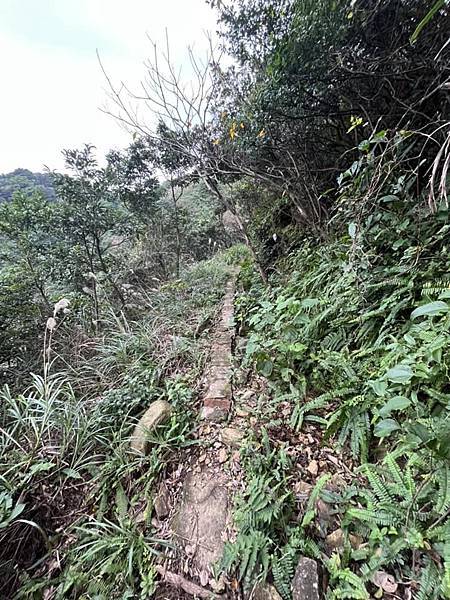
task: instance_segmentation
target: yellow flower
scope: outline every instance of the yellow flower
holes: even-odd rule
[[[261,138],[265,136],[266,134],[264,127],[258,134],[258,137]]]
[[[236,136],[236,131],[237,125],[236,127],[236,122],[233,122],[230,128],[229,133],[231,140],[233,140]]]

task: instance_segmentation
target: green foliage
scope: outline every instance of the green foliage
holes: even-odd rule
[[[120,597],[115,594],[115,589],[121,589],[121,597],[138,597],[144,599],[155,591],[155,572],[152,566],[154,558],[159,553],[154,546],[161,548],[163,542],[145,534],[128,518],[119,524],[107,520],[101,521],[92,521],[76,529],[77,534],[83,541],[72,550],[73,554],[71,560],[73,567],[67,571],[55,594],[57,598],[73,597],[74,590],[85,589],[87,594],[103,597],[112,592],[114,597]],[[139,596],[135,595],[139,590]]]
[[[183,273],[180,280],[149,292],[151,301],[144,317],[134,321],[113,314],[102,336],[91,343],[89,356],[79,363],[73,362],[63,371],[53,372],[60,360],[56,352],[70,331],[61,326],[64,316],[60,313],[45,352],[44,376],[32,375],[32,385],[22,392],[6,386],[0,393],[0,560],[4,566],[0,583],[1,591],[18,589],[18,598],[40,598],[48,586],[54,586],[56,598],[77,598],[83,595],[117,598],[136,596],[146,598],[157,588],[153,561],[168,543],[156,538],[151,523],[153,496],[164,469],[183,449],[197,442],[193,437],[195,417],[196,381],[203,368],[203,341],[197,325],[213,315],[230,272],[225,257],[218,256]],[[149,455],[144,457],[130,455],[129,437],[136,422],[152,400],[166,399],[173,407],[171,418],[152,433]],[[38,568],[52,559],[63,547],[64,551],[64,568],[40,579]],[[136,515],[140,512],[146,516],[141,522]]]
[[[347,174],[357,166],[355,146],[367,151],[374,141],[370,134],[377,134],[380,141],[391,128],[423,131],[424,126],[437,145],[433,150],[425,139],[416,139],[421,174],[430,171],[437,152],[446,142],[446,119],[440,108],[442,99],[439,89],[448,76],[446,65],[449,51],[445,23],[449,7],[444,0],[383,0],[375,4],[359,0],[344,2],[329,0],[240,0],[229,3],[210,1],[218,9],[221,38],[235,60],[218,78],[214,135],[219,141],[222,163],[239,172],[244,180],[251,176],[260,186],[251,210],[252,227],[259,231],[253,243],[269,246],[273,233],[277,233],[280,247],[285,244],[290,224],[321,229],[322,236],[335,200],[333,191],[339,170],[344,170],[355,159]],[[415,80],[406,83],[397,76],[412,69],[416,72]],[[277,227],[265,232],[264,223],[277,222]],[[266,265],[273,266],[273,257],[265,250]],[[264,194],[272,195],[272,207],[264,202]],[[347,226],[351,225],[358,210],[357,206]],[[424,105],[424,96],[432,100]]]
[[[151,519],[154,490],[169,462],[178,460],[181,449],[196,442],[192,435],[198,376],[205,360],[202,333],[212,321],[231,267],[239,265],[243,293],[235,305],[241,335],[249,334],[244,363],[267,380],[270,397],[265,408],[275,413],[279,402],[291,403],[291,437],[310,423],[323,431],[323,443],[337,447],[355,470],[352,486],[332,493],[323,474],[316,482],[300,514],[290,484],[297,473],[286,442],[274,443],[263,426],[240,452],[246,486],[235,502],[236,541],[226,544],[222,567],[237,574],[247,592],[256,579],[272,578],[284,600],[291,598],[291,581],[299,554],[319,559],[328,573],[327,599],[380,597],[372,576],[387,568],[419,598],[450,598],[450,396],[448,382],[450,333],[448,167],[447,29],[443,25],[448,3],[421,0],[337,1],[333,0],[237,0],[231,4],[209,0],[218,11],[222,37],[233,58],[226,67],[210,59],[211,73],[191,59],[199,87],[191,102],[170,63],[168,79],[150,61],[149,68],[157,112],[155,134],[136,138],[127,150],[108,153],[106,167],[99,166],[91,146],[64,152],[68,172],[51,174],[55,196],[34,191],[47,178],[20,170],[0,179],[0,265],[0,374],[11,384],[0,391],[0,556],[3,589],[22,598],[147,598],[156,592],[155,560],[168,543],[155,537]],[[129,456],[129,433],[149,402],[159,398],[172,402],[172,418],[152,432],[148,457]],[[319,502],[332,498],[345,547],[329,556],[318,521]],[[234,236],[224,227],[225,213],[247,244],[216,255]],[[124,109],[141,133],[150,130]],[[63,297],[65,314],[52,308]],[[163,173],[166,181],[160,185],[155,173]],[[43,358],[43,376],[35,374]]]
[[[46,173],[34,173],[26,169],[16,169],[10,173],[4,174],[0,174],[0,203],[10,201],[13,197],[15,193],[20,192],[26,195],[31,195],[36,191],[41,193],[49,200],[55,200],[55,192],[53,188],[50,174]]]
[[[255,438],[241,452],[241,458],[246,477],[246,487],[244,492],[236,498],[234,509],[234,521],[238,532],[236,540],[226,543],[223,558],[219,567],[228,571],[234,570],[245,588],[250,589],[255,579],[264,580],[271,573],[278,591],[285,600],[290,598],[290,585],[295,566],[295,561],[301,553],[312,556],[318,556],[320,551],[314,541],[308,538],[307,529],[314,515],[315,505],[328,478],[326,475],[319,480],[313,491],[302,523],[299,527],[293,521],[294,502],[293,495],[288,485],[292,468],[291,462],[284,448],[275,448],[264,429],[260,438]]]
[[[356,167],[341,178],[340,196],[330,228],[329,240],[319,243],[305,235],[298,250],[278,263],[280,274],[273,277],[272,287],[264,288],[254,279],[237,303],[241,329],[249,333],[245,361],[268,379],[275,401],[290,400],[292,407],[291,425],[300,432],[307,421],[323,428],[325,442],[339,447],[362,464],[358,474],[366,480],[340,496],[339,508],[343,533],[362,536],[365,545],[322,560],[330,575],[328,598],[369,598],[372,577],[377,570],[388,569],[401,578],[420,580],[416,597],[447,598],[448,578],[449,493],[448,478],[449,436],[448,352],[450,329],[448,275],[450,268],[447,249],[449,225],[448,209],[444,205],[433,215],[418,207],[408,168],[393,162],[400,153],[410,152],[413,136],[395,135],[383,156],[364,150]],[[288,599],[289,563],[284,570],[282,560],[280,566],[270,565],[281,594]],[[315,519],[313,493],[302,521],[306,540]],[[360,198],[356,218],[354,198]],[[429,553],[439,558],[430,562]],[[380,173],[387,173],[379,184]],[[324,484],[319,478],[316,488]]]

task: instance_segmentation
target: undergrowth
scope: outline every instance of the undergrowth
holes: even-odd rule
[[[250,267],[241,274],[242,293],[235,305],[242,332],[248,336],[245,361],[268,380],[273,401],[289,401],[292,409],[289,426],[300,433],[309,422],[322,430],[322,443],[339,448],[354,470],[354,482],[328,500],[337,511],[345,542],[340,549],[328,555],[323,541],[310,526],[315,514],[295,524],[292,506],[287,484],[275,484],[276,473],[282,480],[288,476],[283,455],[261,475],[261,462],[251,453],[245,465],[249,486],[248,495],[237,508],[238,543],[229,547],[225,566],[236,565],[241,578],[265,578],[269,573],[283,599],[291,598],[290,583],[298,555],[305,554],[319,559],[328,577],[327,595],[328,599],[383,597],[383,589],[372,582],[380,570],[394,576],[400,596],[420,599],[450,598],[450,392],[449,381],[450,307],[449,212],[444,203],[433,215],[416,192],[416,174],[407,169],[405,156],[415,144],[413,135],[380,133],[369,139],[354,166],[340,177],[339,197],[326,240],[319,242],[307,234],[280,263],[269,287],[265,287]],[[355,548],[348,542],[350,534],[360,540]]]
[[[156,588],[155,559],[167,545],[167,541],[156,538],[151,521],[154,497],[160,475],[174,467],[181,449],[193,443],[192,434],[196,419],[197,380],[203,368],[206,346],[203,334],[214,320],[216,308],[235,257],[232,251],[190,268],[179,278],[147,293],[145,315],[137,321],[130,321],[122,314],[113,314],[98,336],[89,343],[89,358],[62,371],[54,340],[64,344],[59,316],[48,320],[43,374],[33,374],[31,385],[21,393],[6,386],[0,393],[0,594],[2,598],[148,598]],[[129,438],[136,421],[152,401],[165,398],[174,408],[170,420],[160,426],[152,436],[150,453],[143,457],[130,453]]]

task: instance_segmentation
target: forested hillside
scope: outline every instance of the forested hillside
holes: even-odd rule
[[[55,197],[22,188],[0,206],[0,402],[0,588],[2,597],[34,599],[217,598],[285,600],[389,599],[426,600],[450,598],[450,225],[448,200],[450,153],[450,5],[448,0],[209,0],[217,16],[218,43],[205,58],[192,53],[186,70],[171,62],[169,48],[151,47],[140,89],[115,81],[103,66],[111,115],[135,132],[127,149],[109,152],[102,168],[92,146],[65,151],[66,172],[49,174]],[[206,520],[222,519],[213,549],[192,538],[183,511],[206,491],[226,512]],[[198,510],[191,529],[202,529]]]
[[[0,202],[4,202],[10,200],[15,192],[22,192],[29,193],[36,189],[40,190],[48,199],[54,199],[55,195],[51,181],[50,175],[46,173],[34,173],[26,169],[15,169],[12,173],[0,174]]]

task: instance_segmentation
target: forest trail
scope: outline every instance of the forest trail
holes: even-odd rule
[[[243,367],[246,339],[237,335],[234,316],[234,304],[238,269],[232,271],[226,289],[218,321],[212,333],[206,379],[200,412],[201,423],[196,434],[201,451],[186,456],[188,464],[180,478],[160,484],[160,491],[155,500],[156,513],[161,514],[161,496],[166,531],[175,548],[167,551],[163,562],[156,570],[178,597],[193,598],[263,600],[282,600],[273,585],[253,583],[243,590],[237,579],[226,576],[226,551],[237,542],[238,534],[234,520],[236,498],[248,493],[248,483],[244,467],[240,462],[247,443],[262,426],[262,419],[255,416],[261,409],[259,396],[265,392],[266,379],[255,377],[251,369]],[[316,561],[301,556],[292,583],[293,599],[298,600],[319,600],[319,581]],[[302,489],[302,494],[307,496],[313,486],[306,484],[309,489]],[[171,496],[171,510],[167,510],[166,503]]]
[[[188,559],[190,575],[199,580],[202,586],[208,586],[217,592],[224,592],[224,579],[215,580],[213,572],[215,565],[222,557],[224,544],[229,538],[228,530],[231,525],[230,505],[234,486],[238,480],[236,472],[239,456],[229,451],[244,434],[234,429],[234,437],[225,435],[232,430],[224,426],[229,416],[232,404],[232,357],[234,334],[234,299],[237,271],[233,271],[227,285],[219,320],[213,332],[207,374],[206,392],[203,398],[200,413],[202,423],[199,429],[198,438],[205,450],[197,458],[184,481],[178,505],[172,524],[174,539],[179,552]]]
[[[234,536],[231,511],[234,496],[242,487],[239,448],[244,439],[246,426],[238,415],[244,412],[233,410],[233,353],[235,333],[234,302],[238,269],[231,269],[217,322],[212,332],[208,362],[205,371],[204,391],[199,409],[200,423],[195,437],[201,452],[189,449],[179,460],[180,464],[174,475],[162,482],[154,501],[155,511],[159,521],[159,528],[175,547],[166,551],[164,563],[156,569],[171,588],[177,590],[177,597],[219,598],[236,597],[227,595],[224,575],[215,577],[215,570],[223,555],[225,542],[232,540]]]

